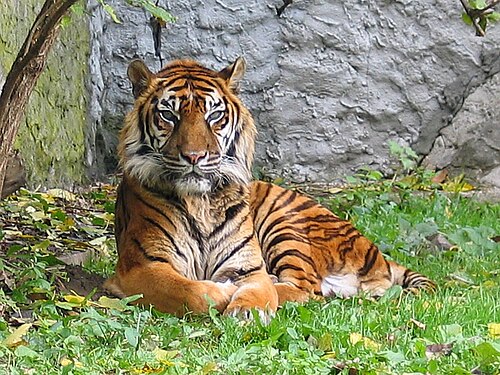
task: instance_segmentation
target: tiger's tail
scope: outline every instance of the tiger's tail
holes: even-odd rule
[[[422,290],[429,292],[434,292],[436,289],[436,284],[431,280],[427,277],[417,272],[411,270],[395,262],[388,261],[390,268],[392,276],[392,281],[394,285],[399,285],[408,291],[417,293]]]

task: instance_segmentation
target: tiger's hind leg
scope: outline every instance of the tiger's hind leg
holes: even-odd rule
[[[399,285],[403,287],[406,291],[417,293],[420,291],[434,292],[436,289],[436,284],[431,280],[425,276],[417,272],[411,270],[395,262],[391,261],[387,261],[390,267],[392,276],[392,280],[395,285]]]
[[[302,289],[290,282],[278,282],[274,284],[274,285],[278,294],[279,304],[281,306],[288,301],[293,302],[297,302],[301,303],[309,301],[310,299],[319,300],[323,299],[320,295],[316,295],[308,290]]]
[[[275,280],[274,286],[278,294],[279,305],[282,306],[286,301],[303,303],[312,300],[322,300],[321,281],[321,277],[317,274],[315,265],[312,260],[303,260],[309,256],[294,250],[290,250],[282,244],[278,244],[272,251],[272,256],[268,266],[268,270]]]

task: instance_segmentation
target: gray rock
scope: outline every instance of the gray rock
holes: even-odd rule
[[[440,169],[446,168],[456,173],[464,173],[468,176],[477,179],[484,184],[500,187],[500,75],[497,74],[486,81],[483,85],[479,87],[466,99],[450,125],[442,129],[435,142],[433,149],[424,161],[426,164],[435,166]]]
[[[499,124],[499,112],[492,106],[475,115],[482,125],[475,127],[494,133],[463,142],[450,140],[446,129],[460,127],[455,121],[468,97],[486,83],[499,89],[498,79],[492,79],[500,70],[500,28],[497,24],[489,29],[485,38],[474,37],[474,31],[462,22],[460,1],[354,1],[298,0],[286,8],[281,18],[276,17],[275,6],[281,6],[282,1],[232,0],[177,0],[162,3],[179,20],[162,31],[163,57],[167,60],[189,57],[219,70],[241,54],[247,59],[248,71],[241,95],[255,117],[260,131],[257,147],[256,168],[272,177],[281,176],[297,181],[331,181],[348,174],[365,165],[389,172],[388,140],[410,146],[422,156],[432,153],[442,154],[431,163],[480,170],[475,176],[481,176],[499,166],[497,128],[487,128],[486,123]],[[126,76],[126,66],[135,57],[143,58],[153,70],[161,67],[155,58],[149,17],[141,10],[123,5],[123,1],[109,0],[124,24],[117,25],[91,5],[93,42],[92,51],[92,102],[89,162],[93,165],[107,165],[107,171],[112,170],[115,160],[116,135],[124,115],[132,103],[131,89]],[[486,110],[492,117],[484,118]],[[471,137],[467,130],[464,137]]]

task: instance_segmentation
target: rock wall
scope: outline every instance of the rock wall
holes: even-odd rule
[[[433,148],[424,160],[425,164],[442,169],[446,168],[455,173],[463,173],[480,181],[487,184],[500,186],[500,73],[491,78],[466,98],[462,107],[453,120],[451,124],[443,128],[435,141]]]
[[[248,70],[242,96],[256,119],[260,132],[257,148],[257,170],[271,176],[282,176],[297,181],[332,181],[365,165],[387,171],[389,167],[388,141],[393,140],[411,147],[424,157],[433,151],[445,156],[459,167],[466,165],[480,177],[492,172],[499,164],[498,157],[489,159],[487,167],[480,155],[487,150],[498,154],[498,111],[480,106],[479,113],[468,120],[478,122],[473,128],[493,129],[492,133],[480,135],[485,142],[454,142],[452,148],[471,147],[451,158],[440,152],[438,138],[443,139],[460,126],[454,123],[466,99],[485,85],[493,85],[498,91],[498,80],[493,78],[500,70],[500,24],[490,28],[485,38],[474,37],[474,31],[461,21],[461,2],[444,0],[398,1],[350,0],[345,1],[317,0],[296,1],[286,8],[281,18],[277,17],[275,7],[283,4],[278,0],[180,0],[160,2],[179,20],[162,31],[163,55],[165,60],[187,57],[196,59],[210,67],[221,68],[242,54],[247,60]],[[109,0],[124,24],[117,25],[102,15],[102,9],[93,7],[92,28],[94,36],[91,60],[99,64],[92,68],[92,108],[97,109],[91,116],[92,130],[88,145],[97,145],[97,150],[87,155],[98,170],[112,171],[115,166],[116,135],[125,112],[130,108],[132,97],[126,75],[127,64],[134,58],[142,57],[153,70],[161,67],[155,58],[149,18],[142,10],[128,7],[118,0]],[[494,128],[478,126],[489,121]],[[486,122],[484,115],[487,110],[491,115]],[[439,159],[434,165],[445,165]],[[490,139],[488,148],[483,144]]]
[[[68,186],[85,181],[84,147],[87,105],[86,83],[88,56],[90,42],[86,16],[75,17],[61,30],[60,37],[49,56],[46,68],[40,77],[29,101],[27,112],[19,130],[15,145],[22,155],[30,186],[57,186],[64,185]],[[1,0],[0,8],[0,88],[42,4],[37,0],[18,1],[14,0]]]

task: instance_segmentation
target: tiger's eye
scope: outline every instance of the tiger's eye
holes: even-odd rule
[[[221,120],[225,113],[224,111],[215,111],[208,116],[207,120],[209,123],[213,123],[218,121]]]
[[[174,124],[178,121],[178,118],[172,111],[168,110],[163,110],[159,112],[159,114],[162,120],[169,123]]]

